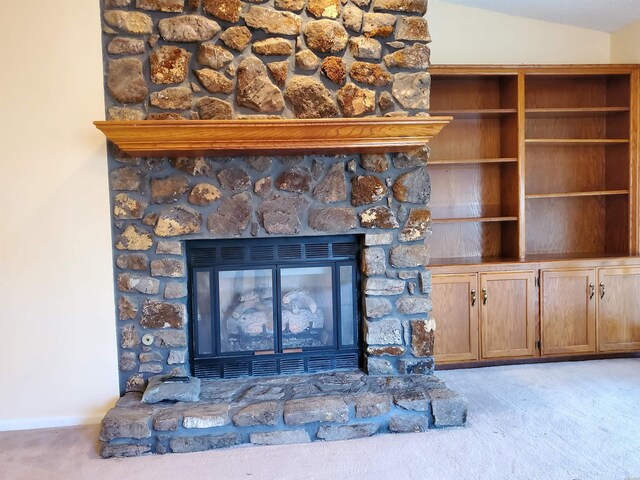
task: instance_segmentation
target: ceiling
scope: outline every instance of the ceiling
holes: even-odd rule
[[[576,26],[606,32],[613,32],[633,22],[640,20],[640,0],[446,0],[446,2],[472,7],[523,17]]]

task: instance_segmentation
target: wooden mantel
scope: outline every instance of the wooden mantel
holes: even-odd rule
[[[307,119],[205,120],[159,121],[97,121],[93,124],[124,152],[133,156],[255,155],[273,154],[352,153],[374,153],[407,151],[425,145],[451,121],[452,117],[371,117],[361,118]]]

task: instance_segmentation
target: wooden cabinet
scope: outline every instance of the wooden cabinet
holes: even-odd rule
[[[598,272],[598,351],[603,352],[611,352],[640,350],[640,267],[634,268],[601,268]]]
[[[434,354],[436,361],[447,362],[474,361],[479,359],[478,337],[479,303],[477,280],[477,274],[461,274],[459,275],[434,275],[432,279],[432,292],[433,306],[432,315],[436,322],[435,346]]]
[[[482,357],[488,359],[495,358],[533,356],[535,348],[535,276],[533,270],[501,273],[488,273],[480,275],[481,329]]]
[[[596,273],[594,268],[589,269],[576,269],[542,270],[541,275],[540,306],[541,330],[541,349],[543,355],[548,355],[586,353],[595,353],[596,347],[595,327],[596,323]]]

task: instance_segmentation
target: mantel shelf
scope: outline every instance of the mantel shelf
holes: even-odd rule
[[[132,156],[167,156],[299,154],[326,153],[331,154],[401,152],[423,146],[451,121],[452,117],[409,117],[389,118],[371,117],[367,118],[299,119],[213,120],[153,121],[97,121],[93,124],[124,152]]]

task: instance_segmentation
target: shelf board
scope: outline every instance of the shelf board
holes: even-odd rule
[[[629,139],[526,139],[525,142],[528,145],[549,145],[572,146],[602,146],[624,144],[629,143]]]
[[[517,113],[517,109],[505,109],[501,108],[499,109],[470,109],[430,110],[430,115],[439,115],[452,116],[456,119],[492,118],[498,118],[507,115]]]
[[[472,257],[454,257],[446,258],[442,257],[438,258],[432,258],[429,263],[428,267],[454,266],[477,265],[512,263],[520,263],[523,261],[515,258],[499,257],[487,257],[476,256]]]
[[[574,261],[587,260],[599,261],[616,260],[616,261],[636,263],[640,261],[640,257],[630,256],[623,253],[612,253],[598,252],[584,253],[575,252],[571,253],[562,253],[530,254],[522,258],[477,256],[469,257],[452,257],[450,258],[438,257],[430,259],[429,267],[481,266],[509,264],[511,265]]]
[[[580,107],[572,108],[568,107],[566,108],[529,108],[525,109],[526,118],[530,118],[579,117],[606,116],[630,111],[629,107]]]
[[[375,153],[408,151],[425,145],[451,121],[452,117],[405,117],[393,118],[368,117],[362,118],[210,120],[156,121],[98,121],[93,124],[124,152],[133,156],[169,156],[295,154],[328,153]]]
[[[505,163],[517,163],[518,159],[516,158],[487,158],[483,159],[462,159],[440,160],[428,160],[428,166],[447,165],[467,165],[482,164]]]
[[[433,224],[440,224],[463,223],[479,223],[502,222],[509,222],[518,220],[518,216],[497,216],[495,217],[462,217],[440,218],[433,218],[432,221]]]
[[[570,192],[555,193],[539,194],[529,194],[525,195],[525,198],[530,199],[555,198],[585,197],[600,196],[629,195],[629,190],[603,190],[601,191]]]

